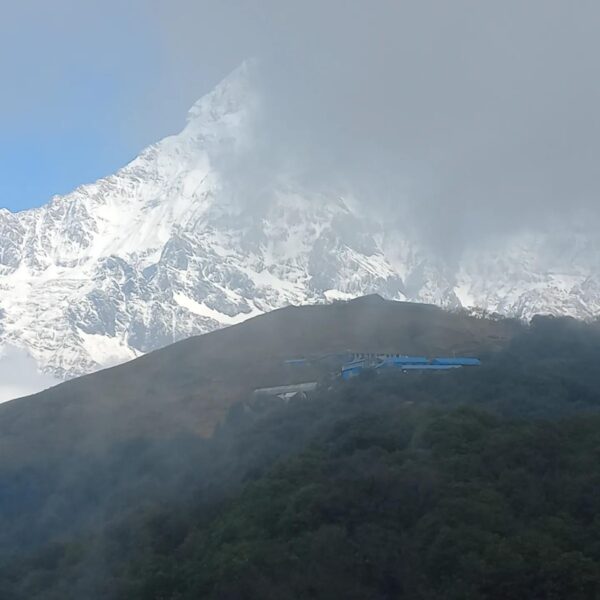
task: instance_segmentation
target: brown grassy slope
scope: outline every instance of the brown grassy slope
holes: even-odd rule
[[[473,355],[502,346],[520,329],[515,321],[492,321],[446,312],[434,306],[387,301],[372,296],[345,303],[280,309],[232,327],[180,342],[125,364],[70,381],[39,394],[0,405],[0,465],[19,457],[19,463],[53,458],[65,452],[100,452],[116,441],[146,436],[168,436],[185,430],[208,436],[233,402],[246,397],[254,388],[285,383],[289,375],[282,365],[285,358],[348,350],[433,355],[458,354]]]

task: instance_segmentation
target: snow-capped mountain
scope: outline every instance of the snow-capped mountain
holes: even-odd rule
[[[451,308],[469,307],[527,318],[540,311],[589,318],[600,311],[600,248],[597,238],[572,232],[556,239],[548,233],[525,233],[488,240],[486,247],[466,251],[452,266],[417,241],[409,228],[390,227],[384,218],[375,219],[349,194],[299,183],[284,173],[273,173],[250,203],[242,186],[232,183],[232,165],[239,166],[252,152],[261,100],[253,79],[254,64],[247,62],[191,108],[184,131],[152,145],[117,173],[52,200],[41,208],[14,213],[0,208],[0,344],[26,349],[46,372],[66,378],[126,360],[190,335],[206,332],[288,304],[323,302],[377,292],[388,298],[430,302]]]

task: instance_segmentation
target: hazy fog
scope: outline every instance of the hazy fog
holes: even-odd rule
[[[600,152],[598,57],[600,53],[600,5],[592,1],[569,2],[548,0],[491,2],[443,1],[267,0],[262,2],[181,0],[137,0],[82,3],[66,0],[51,3],[27,0],[3,11],[29,25],[32,46],[24,56],[4,55],[9,80],[28,84],[8,86],[0,107],[53,113],[69,93],[69,82],[77,69],[98,69],[109,78],[113,72],[130,100],[120,133],[138,148],[180,128],[190,105],[248,56],[260,59],[266,107],[261,146],[267,166],[284,157],[303,177],[344,183],[390,210],[404,198],[421,219],[423,230],[436,239],[442,230],[455,232],[444,237],[447,243],[567,216],[584,209],[588,224],[600,216],[597,158]]]
[[[0,403],[16,398],[32,394],[57,384],[60,382],[52,377],[38,372],[36,362],[24,351],[11,347],[0,348]]]

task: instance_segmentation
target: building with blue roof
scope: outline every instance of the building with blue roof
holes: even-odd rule
[[[422,356],[410,356],[398,354],[354,354],[355,359],[343,365],[341,371],[341,377],[346,380],[356,376],[366,369],[372,369],[376,372],[382,372],[389,369],[399,370],[403,372],[439,372],[450,371],[458,368],[480,366],[481,360],[471,357],[440,357],[430,358]]]

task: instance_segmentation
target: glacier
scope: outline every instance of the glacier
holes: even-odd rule
[[[232,184],[231,173],[253,153],[262,95],[255,84],[255,63],[248,60],[191,108],[184,130],[145,149],[137,158],[113,175],[54,198],[42,207],[15,213],[0,208],[0,345],[20,348],[35,359],[43,372],[63,380],[131,359],[191,335],[201,334],[286,305],[328,302],[374,293],[391,299],[433,303],[449,309],[467,309],[477,313],[506,315],[526,319],[539,312],[593,319],[600,310],[600,239],[596,234],[559,225],[552,229],[493,235],[475,247],[466,245],[458,260],[447,261],[423,242],[408,221],[402,228],[384,215],[374,215],[347,190],[303,182],[285,172],[271,173],[256,202],[245,199],[243,186]]]

